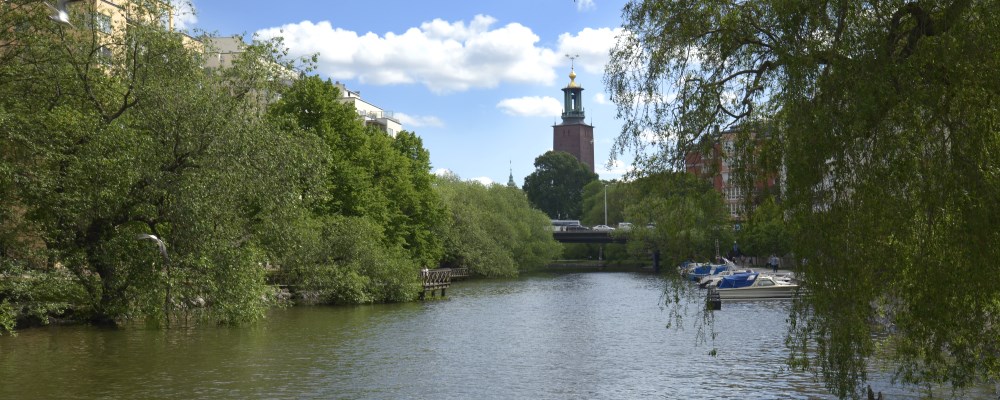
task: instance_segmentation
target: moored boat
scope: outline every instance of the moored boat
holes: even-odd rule
[[[702,278],[698,283],[699,287],[705,288],[716,287],[718,283],[723,277],[728,276],[739,274],[744,274],[755,273],[755,271],[751,269],[728,269],[730,270],[723,271],[715,275],[709,275]]]
[[[799,285],[777,279],[773,276],[756,273],[743,273],[723,277],[716,286],[716,290],[722,300],[780,299],[794,297],[799,291]]]

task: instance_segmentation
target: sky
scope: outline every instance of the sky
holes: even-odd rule
[[[244,35],[246,39],[282,37],[291,56],[319,55],[314,74],[344,83],[349,89],[360,92],[363,99],[396,115],[406,129],[420,136],[431,157],[433,172],[449,171],[465,179],[506,184],[510,173],[519,187],[525,177],[534,171],[534,159],[552,148],[552,126],[561,122],[563,88],[568,85],[572,54],[578,83],[583,87],[586,122],[594,126],[595,170],[603,180],[618,178],[631,167],[632,155],[619,155],[616,164],[609,166],[610,147],[622,128],[603,86],[603,69],[621,26],[621,9],[627,0],[516,0],[494,1],[445,0],[387,0],[339,1],[289,0],[279,1],[175,0],[175,28],[193,34]]]

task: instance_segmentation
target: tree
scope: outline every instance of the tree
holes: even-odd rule
[[[781,160],[786,176],[782,203],[796,234],[791,250],[806,261],[800,271],[811,294],[795,306],[789,340],[794,353],[792,366],[818,371],[832,392],[842,397],[860,396],[871,357],[891,359],[901,381],[912,383],[946,383],[958,389],[1000,376],[1000,326],[997,321],[1000,288],[981,279],[969,279],[984,261],[1000,257],[1000,210],[993,206],[1000,197],[1000,136],[994,134],[1000,120],[998,74],[1000,28],[989,18],[1000,6],[999,2],[958,0],[939,2],[718,1],[668,2],[631,1],[623,10],[625,31],[615,47],[604,80],[626,124],[616,142],[616,150],[643,146],[645,133],[654,131],[662,137],[649,163],[678,167],[688,151],[717,125],[767,124],[775,129],[761,146],[774,152],[761,159]]]
[[[791,239],[790,233],[791,227],[785,222],[782,208],[773,197],[767,197],[750,215],[749,221],[743,224],[743,228],[739,233],[739,242],[744,253],[761,257],[766,257],[771,254],[786,255],[790,251]]]
[[[444,206],[432,186],[429,157],[419,137],[405,130],[393,137],[377,129],[366,127],[352,105],[340,102],[339,90],[331,81],[311,76],[298,79],[269,110],[270,118],[291,128],[304,130],[321,142],[319,151],[324,155],[323,176],[317,185],[308,187],[305,195],[316,226],[292,241],[297,245],[285,249],[281,262],[287,278],[321,302],[336,303],[362,303],[400,301],[415,295],[419,267],[437,264],[443,251],[443,240],[435,233],[445,221]],[[336,235],[352,235],[359,240],[346,240]]]
[[[651,250],[659,251],[667,265],[690,259],[709,259],[715,255],[717,245],[725,246],[732,238],[728,212],[719,194],[707,182],[687,173],[661,172],[639,178],[628,184],[629,202],[624,211],[627,218],[638,223],[630,234],[629,247],[633,253],[643,254]]]
[[[582,215],[583,188],[589,183],[598,179],[597,175],[589,171],[586,165],[580,162],[569,153],[558,151],[549,151],[535,159],[535,171],[526,177],[523,189],[531,203],[547,214],[553,219],[579,219]]]
[[[445,252],[442,265],[452,267],[468,267],[474,273],[490,277],[513,277],[522,271],[540,268],[560,254],[561,245],[554,240],[550,229],[551,223],[544,214],[531,206],[523,192],[518,189],[496,184],[486,187],[476,182],[463,182],[456,176],[438,177],[434,186],[449,209],[450,221],[441,231],[445,244]]]
[[[272,118],[310,132],[318,137],[325,145],[322,150],[327,156],[325,181],[322,187],[313,188],[310,194],[314,200],[312,207],[316,215],[336,215],[367,217],[383,227],[383,241],[388,247],[400,246],[408,251],[414,260],[423,265],[430,265],[440,258],[442,244],[431,232],[444,218],[443,207],[432,188],[429,153],[423,148],[421,138],[410,132],[402,131],[395,138],[375,128],[366,128],[352,105],[338,101],[340,91],[332,82],[313,76],[300,78],[269,111]]]
[[[0,29],[20,35],[8,44],[18,56],[0,62],[0,80],[0,172],[0,208],[10,216],[11,233],[0,238],[0,273],[29,277],[28,285],[0,288],[6,301],[61,291],[50,303],[71,302],[75,316],[105,323],[148,320],[169,322],[187,314],[222,323],[252,320],[263,315],[269,288],[263,283],[264,246],[261,233],[269,226],[284,226],[282,211],[297,207],[297,178],[314,169],[310,140],[282,130],[260,118],[258,101],[245,94],[270,90],[278,79],[271,70],[236,66],[225,74],[204,70],[199,56],[183,44],[180,36],[137,20],[124,30],[105,37],[92,26],[70,28],[50,23],[42,7],[27,16],[27,29]],[[287,66],[269,43],[250,47],[244,57],[267,57],[266,64]],[[169,262],[149,242],[136,240],[139,233],[154,234],[165,241]],[[30,282],[57,282],[32,293]],[[55,315],[67,307],[61,306],[49,310]],[[297,162],[283,162],[289,155]]]
[[[617,181],[605,181],[597,180],[589,183],[584,187],[583,204],[583,214],[581,218],[585,225],[590,225],[605,224],[605,198],[607,201],[607,224],[613,226],[617,222],[626,222],[622,214],[622,211],[627,201],[626,194],[626,183]]]

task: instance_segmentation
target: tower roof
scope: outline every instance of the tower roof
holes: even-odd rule
[[[576,76],[574,68],[571,68],[571,72],[570,72],[569,76],[571,80],[567,86],[567,88],[580,88],[581,86],[577,83],[575,81]]]
[[[517,188],[517,187],[512,174],[512,164],[510,167],[510,172],[509,179],[507,185],[509,187],[513,188]]]

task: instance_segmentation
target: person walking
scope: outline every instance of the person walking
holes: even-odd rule
[[[769,259],[768,263],[771,267],[774,273],[777,273],[778,268],[779,264],[779,259],[772,252],[772,254]]]

